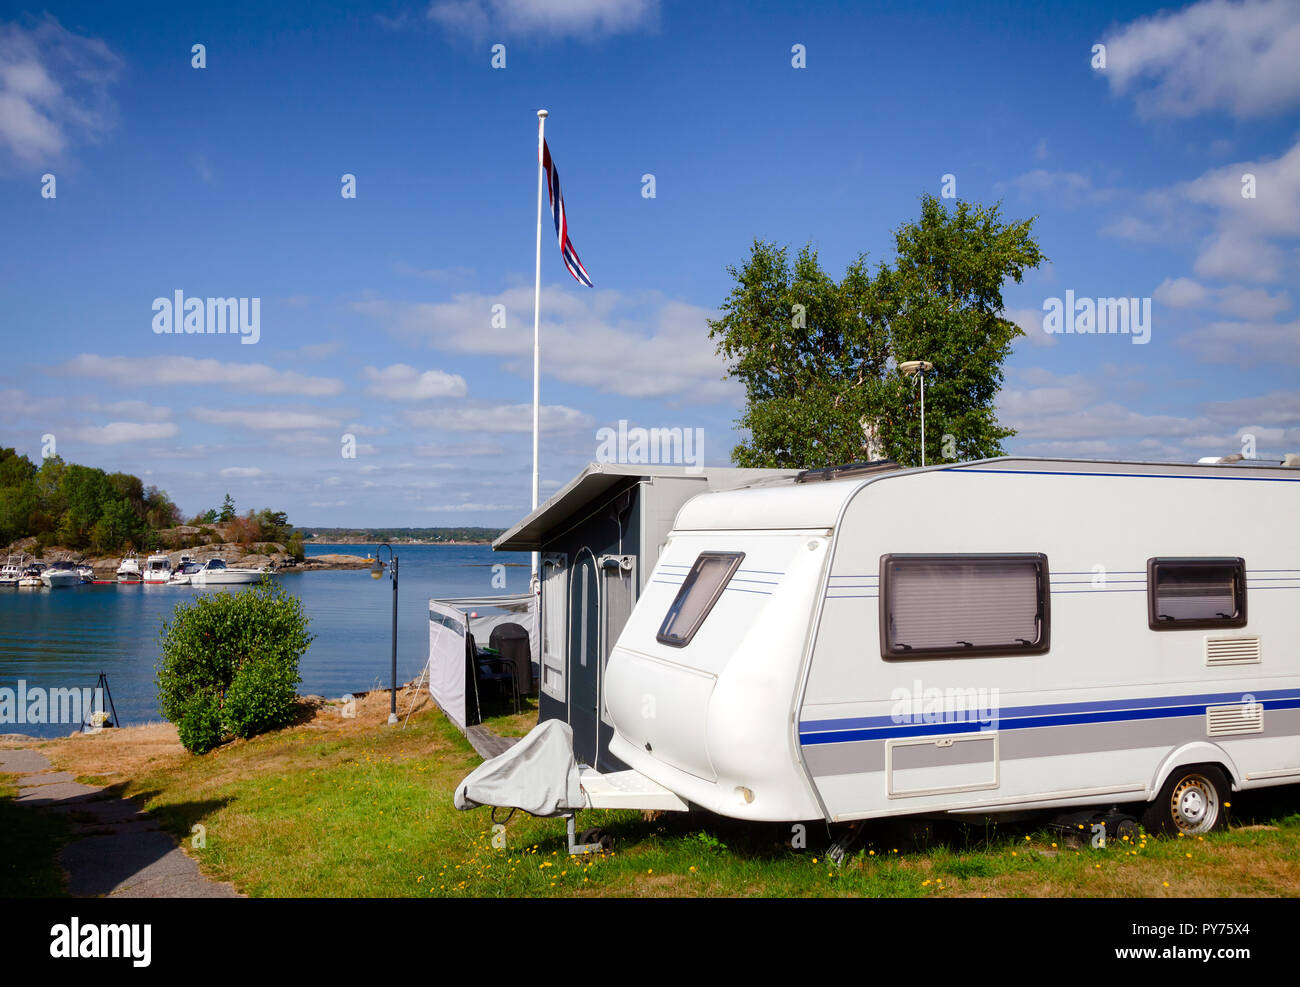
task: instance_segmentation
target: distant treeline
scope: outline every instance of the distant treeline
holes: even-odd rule
[[[24,538],[36,537],[38,551],[51,546],[108,554],[128,549],[150,551],[160,548],[182,548],[225,541],[244,545],[260,542],[287,544],[289,552],[301,557],[301,540],[292,534],[293,527],[284,513],[267,509],[238,516],[229,493],[221,506],[197,514],[190,524],[200,529],[187,535],[163,534],[183,523],[181,512],[166,493],[155,486],[145,486],[140,478],[126,473],[108,473],[101,469],[70,463],[55,455],[44,459],[39,466],[12,448],[0,448],[0,547]]]
[[[490,542],[501,534],[505,529],[476,527],[400,528],[361,528],[301,527],[295,531],[321,542],[340,541],[395,542],[413,541],[436,542]]]

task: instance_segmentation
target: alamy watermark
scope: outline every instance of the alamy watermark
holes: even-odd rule
[[[96,732],[104,723],[104,690],[100,688],[60,688],[28,687],[25,680],[19,679],[16,688],[0,687],[0,724],[59,724],[86,725]]]
[[[911,687],[901,686],[891,691],[891,721],[900,724],[926,724],[975,723],[982,729],[996,729],[998,725],[1000,702],[998,688],[926,688],[921,680],[914,680]]]
[[[1064,301],[1058,297],[1045,298],[1042,306],[1044,313],[1042,328],[1046,334],[1129,334],[1133,344],[1147,344],[1150,340],[1152,298],[1103,297],[1099,298],[1075,297],[1074,290],[1066,290]]]
[[[630,427],[627,420],[620,419],[617,428],[603,427],[597,430],[596,437],[598,444],[596,458],[599,463],[677,465],[684,465],[688,474],[700,473],[703,469],[704,430],[700,428],[658,428]]]
[[[161,297],[155,298],[152,304],[153,316],[152,327],[155,334],[238,334],[242,336],[241,344],[256,344],[260,338],[260,297],[194,297],[186,298],[181,289],[176,289],[171,298]]]

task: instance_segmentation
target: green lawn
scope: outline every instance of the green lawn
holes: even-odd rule
[[[825,824],[808,823],[804,848],[793,848],[791,825],[754,825],[707,815],[668,814],[649,822],[635,812],[583,812],[578,827],[602,826],[617,839],[612,854],[573,859],[565,853],[564,822],[517,815],[495,832],[487,809],[459,813],[451,804],[452,789],[479,761],[462,736],[435,710],[413,716],[405,731],[371,723],[342,730],[316,724],[226,746],[204,757],[155,758],[121,783],[123,794],[146,794],[148,806],[189,848],[194,825],[203,825],[206,846],[192,850],[205,872],[253,896],[722,896],[950,896],[954,895],[1109,896],[1295,895],[1300,892],[1300,795],[1288,788],[1235,799],[1233,830],[1202,839],[1153,839],[1096,850],[1070,846],[1042,820],[1029,827],[942,824],[925,846],[913,843],[898,825],[869,824],[859,849],[840,868],[827,865]],[[58,762],[57,744],[45,751]]]
[[[0,774],[0,833],[3,837],[3,852],[0,856],[0,899],[23,897],[52,897],[64,895],[63,874],[55,856],[68,837],[69,828],[65,819],[55,813],[18,805],[14,800],[18,794],[15,775]]]

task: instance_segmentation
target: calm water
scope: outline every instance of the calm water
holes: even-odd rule
[[[0,587],[0,688],[17,689],[21,679],[31,688],[90,688],[104,671],[120,718],[125,725],[158,719],[153,671],[160,656],[159,629],[179,601],[188,601],[201,592],[237,591],[240,587],[199,590],[191,587],[84,585],[54,590]],[[285,590],[301,598],[315,638],[301,663],[299,692],[330,697],[390,684],[392,588],[389,579],[373,580],[367,570],[287,573],[277,578]],[[428,655],[428,598],[527,592],[530,560],[526,553],[496,553],[488,546],[401,546],[398,617],[398,682],[417,677]],[[70,733],[76,726],[0,723],[0,731],[48,736]],[[310,545],[307,556],[332,553],[364,555],[375,552],[374,546]],[[504,562],[505,587],[492,587],[493,565]]]

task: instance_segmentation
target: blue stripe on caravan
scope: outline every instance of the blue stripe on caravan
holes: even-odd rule
[[[1269,704],[1281,701],[1294,700],[1300,703],[1300,690],[1292,689],[1254,691],[1167,697],[1156,697],[1011,707],[998,711],[999,719],[1046,717],[1074,714],[1104,713],[1118,711],[1147,711],[1162,708],[1199,706],[1203,712],[1205,706],[1241,702],[1243,696],[1249,694],[1258,702]],[[820,732],[840,730],[881,728],[898,725],[893,715],[805,721],[799,723],[800,731],[813,730]],[[928,724],[925,726],[942,728],[946,724]]]
[[[996,730],[1000,731],[1057,726],[1197,716],[1205,716],[1205,705],[1190,705],[1153,709],[1131,709],[1100,713],[1085,713],[1017,718],[1010,721],[1004,716],[999,716],[996,727],[983,727],[978,721],[920,724],[898,724],[889,729],[883,728],[843,731],[799,733],[801,745],[812,745],[888,739],[902,737],[975,732]],[[1266,708],[1274,710],[1300,708],[1300,698],[1259,702]]]

